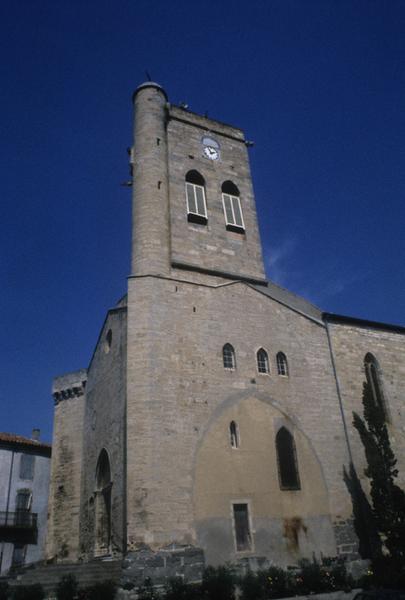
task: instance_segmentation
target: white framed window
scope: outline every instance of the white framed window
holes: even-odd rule
[[[240,193],[238,187],[233,182],[228,180],[223,183],[221,187],[222,195],[222,200],[226,226],[226,229],[237,232],[242,233],[245,231],[245,227],[243,217],[240,199]]]
[[[231,230],[241,231],[245,231],[245,228],[241,206],[240,199],[239,197],[230,194],[222,193],[222,197],[225,220],[227,228]]]
[[[187,206],[188,215],[196,216],[207,221],[207,213],[205,195],[204,187],[193,183],[186,182],[186,186]]]
[[[189,171],[186,176],[186,191],[187,213],[188,221],[206,224],[208,219],[207,216],[207,211],[205,194],[204,179],[197,171]]]

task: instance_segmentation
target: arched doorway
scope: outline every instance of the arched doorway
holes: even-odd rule
[[[102,556],[111,552],[111,491],[112,485],[110,463],[107,451],[102,449],[99,456],[96,469],[95,510],[95,556]]]

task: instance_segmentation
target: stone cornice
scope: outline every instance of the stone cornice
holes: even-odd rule
[[[84,394],[85,390],[85,382],[81,382],[83,383],[79,386],[74,386],[66,389],[55,391],[53,393],[53,397],[56,405],[63,400],[80,397]]]
[[[55,405],[59,404],[62,401],[75,398],[78,398],[84,395],[87,379],[87,373],[85,369],[67,374],[55,378],[53,385],[52,394],[54,399]]]

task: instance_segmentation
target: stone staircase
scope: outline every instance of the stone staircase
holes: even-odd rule
[[[22,569],[7,580],[11,586],[28,585],[39,583],[42,585],[48,597],[53,595],[57,585],[61,578],[70,574],[74,575],[80,588],[87,587],[106,580],[112,580],[118,582],[122,573],[122,560],[98,559],[86,563],[38,564]]]

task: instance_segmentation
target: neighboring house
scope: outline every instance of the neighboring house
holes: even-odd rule
[[[51,450],[51,445],[39,441],[40,430],[34,428],[31,439],[18,435],[7,433],[0,433],[0,575],[4,575],[11,568],[38,561],[44,558],[44,548],[46,533]]]

